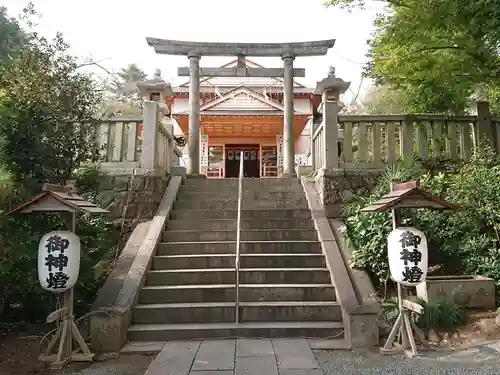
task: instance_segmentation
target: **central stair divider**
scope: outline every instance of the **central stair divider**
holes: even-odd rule
[[[235,266],[236,277],[235,280],[235,323],[239,323],[240,318],[239,313],[240,298],[239,294],[240,278],[240,254],[241,232],[241,217],[242,195],[242,186],[244,171],[243,163],[244,157],[244,153],[242,150],[240,153],[239,175],[238,180],[238,195],[237,208],[236,243]]]

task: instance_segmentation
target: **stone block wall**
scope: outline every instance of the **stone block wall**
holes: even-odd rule
[[[357,196],[369,194],[375,186],[378,178],[382,172],[381,170],[348,170],[340,169],[330,170],[321,169],[317,173],[314,179],[316,188],[322,204],[325,209],[326,213],[329,218],[342,218],[342,205]]]
[[[100,181],[98,201],[102,207],[110,211],[107,215],[108,219],[113,222],[113,227],[120,229],[124,219],[122,236],[122,240],[126,240],[138,223],[152,219],[161,201],[168,183],[168,177],[147,174],[134,176],[126,175],[106,175],[102,176]]]

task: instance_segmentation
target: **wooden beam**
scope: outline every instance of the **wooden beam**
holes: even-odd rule
[[[200,76],[203,77],[284,77],[284,69],[280,68],[237,68],[200,68]],[[178,76],[190,76],[189,67],[178,67]],[[305,77],[305,68],[294,68],[294,77]]]

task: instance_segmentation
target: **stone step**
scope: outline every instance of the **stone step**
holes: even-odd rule
[[[236,306],[235,302],[206,302],[202,303],[183,303],[138,305],[133,308],[133,324],[193,323],[204,322],[209,323],[234,322]],[[280,302],[240,302],[240,322],[287,321],[342,321],[342,314],[340,306],[337,302],[315,301],[284,301]]]
[[[235,254],[228,253],[230,254],[205,254],[183,255],[176,255],[154,256],[152,260],[152,270],[177,269],[191,269],[195,268],[198,269],[221,268],[235,268]]]
[[[184,285],[162,286],[146,286],[141,289],[139,299],[139,304],[162,303],[187,303],[210,302],[231,302],[235,300],[235,284],[220,284],[218,285]],[[335,301],[336,299],[334,287],[330,284],[240,284],[240,301],[244,302],[259,301]]]
[[[287,209],[248,209],[242,210],[241,215],[242,219],[278,218],[285,218],[289,219],[296,218],[311,218],[311,213],[309,209],[293,209],[289,208]],[[232,219],[236,220],[237,216],[237,210],[221,210],[199,209],[174,209],[171,215],[171,219],[190,219],[194,220],[215,219]]]
[[[300,185],[300,180],[296,178],[243,178],[242,181],[243,185],[259,186],[291,185]],[[188,177],[185,182],[184,186],[238,186],[239,182],[239,178],[212,179],[193,179]]]
[[[225,200],[212,200],[208,199],[184,200],[177,200],[174,204],[174,209],[196,209],[219,210],[237,210],[237,199]],[[242,209],[271,209],[290,208],[307,209],[308,205],[306,198],[295,198],[288,200],[242,200]]]
[[[318,239],[316,230],[312,229],[284,229],[280,230],[262,229],[246,229],[241,231],[241,241],[267,241],[302,240],[315,241]],[[176,231],[168,230],[162,234],[162,241],[167,242],[189,242],[222,241],[236,241],[237,234],[236,230],[224,230],[213,231],[191,230],[180,230]]]
[[[241,254],[240,261],[241,268],[325,268],[326,264],[323,254],[292,254],[285,253],[281,254]],[[176,255],[154,256],[152,263],[152,270],[194,269],[227,268],[234,268],[236,258],[235,254],[205,254],[183,255]]]
[[[241,221],[241,229],[314,229],[314,222],[308,218],[296,218],[292,219],[245,219]],[[191,230],[195,229],[208,231],[215,230],[236,230],[236,220],[232,219],[195,220],[185,219],[178,219],[176,220],[168,220],[166,228],[168,230]]]
[[[281,254],[241,254],[240,259],[240,267],[243,268],[326,268],[326,262],[323,254],[319,254],[283,253]]]
[[[260,338],[264,337],[270,338],[306,337],[317,338],[342,337],[344,328],[342,322],[313,322],[302,321],[298,322],[256,322],[234,323],[208,323],[174,324],[135,324],[129,327],[128,338],[131,341],[174,341],[231,337]]]
[[[321,242],[315,241],[242,241],[240,250],[242,254],[248,253],[252,254],[263,253],[299,253],[322,254]],[[171,255],[194,254],[224,254],[236,252],[236,241],[219,241],[217,242],[181,242],[159,243],[157,250],[157,255]]]
[[[330,273],[327,268],[244,268],[240,270],[240,282],[244,284],[292,284],[296,283],[305,284],[309,283],[316,284],[327,284],[331,283]],[[236,274],[234,268],[214,268],[210,269],[196,269],[152,270],[148,272],[146,280],[146,286],[177,285],[199,285],[222,284],[235,284]]]
[[[300,190],[296,189],[292,190],[278,191],[272,191],[248,189],[243,189],[242,198],[244,202],[255,200],[264,200],[262,201],[270,200],[272,201],[277,200],[281,201],[301,198],[305,198],[302,188]],[[186,190],[181,189],[178,194],[176,200],[181,201],[187,200],[191,201],[212,200],[230,200],[237,201],[238,197],[238,190],[216,190],[203,192]]]

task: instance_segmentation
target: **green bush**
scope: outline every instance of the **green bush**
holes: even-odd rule
[[[412,179],[418,176],[418,171],[415,165],[405,168],[400,162],[386,170],[380,177],[374,190],[370,196],[366,197],[358,197],[350,203],[344,206],[343,214],[346,219],[346,239],[349,244],[354,250],[351,262],[351,266],[364,268],[372,275],[374,280],[380,284],[386,284],[389,278],[389,272],[386,246],[388,233],[393,229],[389,213],[375,213],[369,214],[361,213],[360,210],[390,191],[390,182],[394,180],[404,182]]]
[[[433,303],[427,303],[421,300],[419,302],[424,308],[423,314],[418,318],[417,323],[419,327],[426,331],[433,330],[447,330],[455,328],[462,325],[467,321],[463,309],[456,304],[445,300],[440,300]]]
[[[61,217],[55,214],[20,214],[0,219],[0,321],[21,321],[34,322],[43,320],[55,308],[55,298],[53,294],[42,289],[38,283],[37,268],[38,244],[41,237],[49,231],[67,228]],[[75,308],[77,315],[86,312],[95,298],[97,292],[104,282],[113,261],[118,235],[106,219],[98,216],[92,217],[82,216],[78,218],[76,232],[81,241],[81,258],[79,278],[75,288]],[[87,188],[86,193],[91,196],[95,194],[98,180],[95,173],[98,167],[89,165],[76,172],[74,177]],[[83,187],[78,189],[83,192]]]
[[[435,211],[424,209],[403,213],[403,220],[411,219],[415,225],[426,233],[429,246],[429,264],[442,266],[442,272],[448,274],[476,274],[492,277],[500,287],[500,212],[498,208],[500,203],[500,159],[489,151],[477,152],[471,160],[452,171],[435,173],[427,172],[420,175],[423,189],[431,193],[459,206],[458,211]],[[374,281],[380,284],[386,284],[389,279],[386,236],[392,229],[389,214],[361,214],[360,210],[386,193],[389,188],[388,177],[396,177],[400,182],[416,178],[418,174],[413,167],[404,172],[404,168],[398,166],[396,173],[392,170],[385,174],[369,197],[357,199],[345,207],[347,241],[355,248],[351,264],[367,269],[374,277]]]
[[[424,309],[423,314],[418,316],[417,321],[418,326],[425,331],[434,330],[448,330],[465,324],[466,317],[462,308],[455,303],[444,300],[439,300],[432,303],[427,303],[422,300],[418,300],[418,302]],[[381,312],[385,317],[387,322],[392,326],[395,322],[399,314],[397,297],[391,297],[386,301],[381,303]]]

